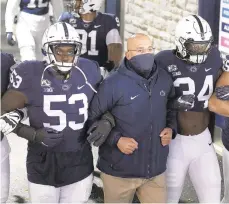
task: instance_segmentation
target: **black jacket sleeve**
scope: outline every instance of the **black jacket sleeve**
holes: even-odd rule
[[[174,139],[177,133],[177,111],[175,110],[173,110],[168,107],[167,107],[167,111],[166,126],[172,129],[173,131],[173,137]],[[168,101],[167,106],[168,106],[170,105],[168,105],[171,100],[174,100],[175,94],[175,89],[173,85],[172,85],[169,96],[168,97]]]

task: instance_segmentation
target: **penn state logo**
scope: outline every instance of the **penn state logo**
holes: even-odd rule
[[[160,96],[165,96],[166,95],[164,90],[161,90],[160,92]]]
[[[196,72],[197,71],[197,67],[196,66],[192,66],[188,69],[192,72]]]
[[[168,72],[174,72],[178,70],[177,66],[175,65],[169,65],[168,68]]]
[[[70,89],[72,85],[70,84],[65,84],[63,85],[62,86],[62,90],[67,91]]]

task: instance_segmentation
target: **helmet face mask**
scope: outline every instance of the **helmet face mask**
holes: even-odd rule
[[[211,48],[212,41],[211,40],[209,41],[194,41],[193,39],[189,39],[187,40],[186,40],[184,44],[186,51],[188,55],[203,55],[208,54]]]
[[[81,49],[82,45],[78,34],[76,30],[70,25],[66,23],[64,23],[58,22],[58,23],[51,25],[45,32],[42,41],[42,51],[44,55],[44,60],[49,64],[53,64],[59,70],[62,72],[66,72],[70,71],[73,66],[73,64],[77,62],[78,57],[81,53]]]
[[[213,38],[210,26],[209,25],[204,19],[199,16],[193,15],[191,15],[184,18],[179,21],[176,27],[175,39],[175,43],[177,48],[177,51],[182,59],[187,61],[191,63],[197,63],[199,64],[205,62],[210,51],[212,46]]]

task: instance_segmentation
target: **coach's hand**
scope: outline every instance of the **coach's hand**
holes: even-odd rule
[[[63,140],[63,132],[60,132],[50,128],[42,128],[37,130],[35,136],[35,141],[39,143],[43,144],[43,145],[51,148],[56,146],[62,142]]]
[[[132,138],[125,137],[121,137],[118,141],[117,146],[122,153],[127,154],[132,154],[137,148],[138,150],[138,143]]]
[[[163,146],[169,145],[172,139],[172,136],[173,132],[171,128],[164,128],[160,134],[161,140],[161,142]]]
[[[11,32],[7,32],[6,34],[7,42],[10,46],[14,46],[16,43],[16,39],[13,33]]]

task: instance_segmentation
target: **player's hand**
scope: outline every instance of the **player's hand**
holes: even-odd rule
[[[172,139],[172,136],[173,132],[171,128],[164,128],[160,134],[161,140],[161,142],[163,146],[169,145]]]
[[[229,101],[229,85],[226,86],[216,87],[215,91],[216,95],[217,98],[221,100],[224,100]]]
[[[106,120],[102,120],[94,122],[92,126],[91,126],[87,132],[88,135],[89,133],[88,139],[87,137],[88,142],[92,144],[97,147],[103,144],[107,138],[112,128],[112,126],[110,122]]]
[[[63,140],[63,136],[64,138],[63,132],[60,132],[55,130],[51,128],[41,128],[36,131],[35,137],[35,141],[40,143],[50,148],[54,147],[61,143]]]
[[[16,43],[16,39],[13,33],[11,32],[7,32],[6,34],[7,42],[10,46],[14,46]]]
[[[98,146],[97,147],[103,144],[106,140],[109,135],[110,132],[115,125],[115,120],[113,116],[110,112],[106,112],[102,117],[100,121],[96,121],[95,124],[94,122],[87,132],[88,135],[89,133],[89,137],[87,139],[89,143],[94,143],[94,146]]]
[[[0,130],[4,135],[8,135],[10,133],[16,128],[18,124],[21,120],[22,118],[20,112],[17,110],[13,111],[12,111],[8,113],[3,114],[0,118]]]
[[[138,150],[138,143],[132,138],[125,137],[121,137],[118,141],[117,146],[121,152],[128,155],[133,153],[137,148]]]
[[[194,107],[195,99],[195,95],[191,94],[189,95],[183,95],[175,99],[170,102],[169,103],[169,108],[180,111],[186,111],[192,109]]]

